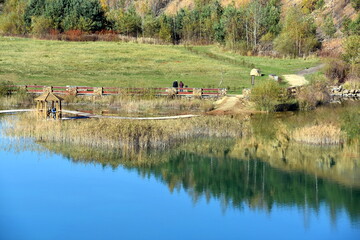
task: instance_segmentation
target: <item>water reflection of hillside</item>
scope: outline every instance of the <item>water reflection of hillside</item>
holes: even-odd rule
[[[290,163],[298,161],[289,158],[285,161],[281,159],[275,159],[276,154],[270,153],[265,156],[265,151],[260,144],[255,148],[233,140],[216,139],[210,140],[198,140],[194,142],[182,145],[176,149],[163,152],[149,152],[103,151],[99,149],[75,147],[58,144],[41,144],[53,152],[60,153],[74,162],[91,163],[97,163],[115,168],[120,165],[138,172],[142,176],[153,176],[168,186],[169,190],[173,191],[178,188],[182,188],[192,197],[195,202],[201,197],[220,199],[224,207],[233,207],[239,209],[246,205],[252,208],[271,212],[273,205],[296,206],[317,212],[323,204],[327,206],[332,217],[336,221],[336,213],[345,208],[352,221],[359,221],[360,215],[360,189],[357,182],[349,179],[359,178],[358,172],[347,169],[346,174],[336,174],[335,166],[324,166],[313,160],[318,158],[324,151],[318,147],[311,151],[306,148],[302,151],[309,154],[299,153],[302,160],[296,164]],[[294,156],[300,149],[293,148]],[[327,155],[331,155],[331,151],[327,151]]]

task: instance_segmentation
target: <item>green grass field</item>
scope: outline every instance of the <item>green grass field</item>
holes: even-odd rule
[[[246,57],[224,51],[216,46],[198,46],[190,50],[182,46],[152,45],[118,42],[76,42],[54,41],[7,37],[0,37],[0,80],[8,80],[20,85],[44,85],[63,86],[67,85],[88,86],[145,87],[170,87],[174,80],[182,81],[190,87],[218,87],[222,79],[221,87],[226,87],[239,92],[242,88],[250,86],[250,76],[251,64],[260,69],[265,76],[258,78],[256,82],[268,80],[268,74],[275,74],[279,75],[293,73],[305,68],[319,64],[319,59],[315,58],[307,59],[277,59],[262,57]]]

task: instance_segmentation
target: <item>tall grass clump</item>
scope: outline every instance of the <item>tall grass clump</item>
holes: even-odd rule
[[[258,110],[267,111],[273,111],[276,109],[276,105],[282,103],[282,97],[285,92],[280,86],[279,84],[273,81],[269,81],[261,83],[260,84],[256,86],[251,90],[250,99],[251,101],[255,103],[255,105]]]
[[[121,111],[131,113],[136,112],[140,112],[154,110],[174,110],[195,111],[206,112],[212,110],[214,106],[212,101],[201,99],[168,98],[164,97],[151,97],[151,95],[147,96],[133,96],[126,94],[118,94],[120,95],[104,96],[100,97],[90,96],[72,96],[68,95],[64,97],[66,104],[82,104],[86,103],[88,104],[109,106],[115,108],[119,108]]]
[[[9,81],[0,81],[0,97],[7,96],[11,95],[11,91],[13,89],[9,86],[13,84]]]
[[[28,106],[33,104],[33,102],[34,96],[31,94],[27,94],[26,91],[12,87],[13,83],[9,81],[0,81],[0,107],[9,107]]]
[[[311,144],[327,145],[330,144],[340,144],[344,142],[344,134],[339,127],[332,124],[323,124],[319,125],[307,126],[304,127],[295,129],[293,133],[293,139],[298,142],[301,142]]]

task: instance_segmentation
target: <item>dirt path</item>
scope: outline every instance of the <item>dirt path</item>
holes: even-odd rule
[[[215,103],[215,110],[213,110],[207,113],[209,115],[215,115],[234,114],[246,114],[244,115],[250,114],[255,112],[254,110],[254,106],[252,106],[252,103],[245,99],[242,95],[237,95],[239,96],[226,96],[216,102]]]
[[[290,86],[294,87],[296,86],[300,86],[308,84],[308,81],[304,78],[305,75],[314,73],[318,71],[326,65],[324,64],[320,64],[320,65],[310,68],[302,70],[295,74],[283,75],[283,76]]]

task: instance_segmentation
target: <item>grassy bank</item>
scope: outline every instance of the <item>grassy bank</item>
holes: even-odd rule
[[[191,51],[183,46],[169,46],[140,44],[119,42],[69,42],[40,40],[5,37],[0,37],[0,80],[12,81],[16,84],[60,85],[97,86],[140,87],[169,87],[174,80],[182,81],[190,87],[218,87],[221,81],[221,86],[238,91],[245,87],[250,87],[249,73],[253,66],[261,69],[265,76],[259,77],[256,81],[267,81],[267,74],[278,74],[293,73],[299,70],[316,65],[319,59],[275,59],[263,57],[246,57],[224,51],[216,46],[193,47],[197,52]]]

